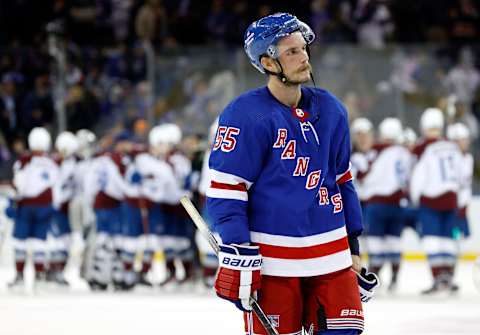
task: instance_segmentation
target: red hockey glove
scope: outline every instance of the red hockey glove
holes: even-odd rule
[[[261,284],[261,271],[262,259],[257,246],[247,246],[231,244],[231,245],[220,245],[220,251],[218,255],[219,263],[219,268],[215,283],[215,289],[218,296],[228,300],[235,304],[237,308],[243,311],[251,311],[251,307],[249,301],[250,295],[260,288]]]

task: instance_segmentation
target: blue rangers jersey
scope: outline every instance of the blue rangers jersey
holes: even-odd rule
[[[277,100],[265,86],[245,93],[229,104],[221,114],[209,161],[211,183],[206,193],[208,209],[214,224],[224,243],[251,243],[259,246],[263,259],[262,273],[266,275],[293,277],[313,276],[334,272],[352,266],[347,234],[358,236],[362,230],[359,202],[353,186],[350,168],[350,143],[347,112],[338,100],[327,91],[315,88],[302,88],[302,99],[296,108],[288,107]]]

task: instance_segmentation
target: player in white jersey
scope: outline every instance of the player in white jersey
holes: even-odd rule
[[[419,206],[418,217],[420,222],[424,249],[427,254],[433,278],[433,286],[422,293],[429,294],[445,290],[455,291],[459,288],[452,283],[454,266],[456,258],[456,249],[452,230],[455,223],[455,218],[458,207],[458,193],[460,189],[462,156],[461,152],[456,144],[443,138],[444,118],[443,114],[439,109],[429,108],[422,115],[420,123],[423,139],[416,147],[414,151],[417,161],[413,169],[410,184],[410,192],[412,203]]]
[[[462,123],[457,123],[449,126],[447,129],[447,137],[448,139],[457,143],[462,153],[462,159],[463,161],[461,165],[462,169],[460,188],[458,195],[458,202],[459,208],[457,214],[457,227],[462,235],[469,238],[470,234],[469,224],[467,218],[467,209],[472,197],[472,183],[474,163],[473,157],[469,150],[470,144],[470,133],[468,128]]]
[[[370,168],[373,157],[372,149],[374,142],[374,131],[372,123],[367,118],[358,118],[353,121],[350,128],[352,135],[352,147],[351,161],[352,167],[351,169],[354,180],[355,188],[356,189],[362,210],[362,216],[365,217],[366,198],[364,192],[363,180]],[[360,236],[360,241],[364,244],[364,237]],[[364,221],[364,225],[368,224]]]
[[[467,216],[467,209],[470,203],[472,196],[472,180],[473,176],[474,160],[472,155],[469,151],[470,143],[470,133],[468,128],[462,123],[457,123],[449,126],[447,129],[447,137],[448,139],[457,143],[462,153],[460,189],[458,195],[458,210],[456,214],[456,224],[454,228],[454,238],[459,238],[462,236],[467,239],[470,235],[469,222]]]
[[[402,199],[404,227],[409,227],[415,231],[418,235],[420,232],[417,218],[418,216],[418,209],[412,205],[409,194],[409,190],[408,189],[404,199]],[[402,144],[407,148],[411,155],[411,165],[409,168],[410,172],[413,168],[415,161],[413,151],[417,143],[417,135],[412,128],[406,127],[403,132],[403,139]]]
[[[141,144],[136,144],[128,154],[128,160],[124,177],[126,186],[124,203],[123,207],[125,215],[124,225],[123,250],[121,255],[124,271],[124,290],[132,289],[137,284],[141,284],[147,286],[153,286],[146,278],[146,275],[150,269],[155,246],[152,242],[152,230],[155,223],[148,215],[153,204],[144,195],[142,181],[146,176],[145,169],[152,165],[149,161],[149,155],[145,146]],[[134,265],[135,257],[139,251],[143,251],[142,267],[139,277],[134,269]]]
[[[354,178],[356,190],[363,209],[365,205],[364,201],[366,200],[363,194],[362,181],[370,167],[372,156],[371,150],[374,143],[374,135],[372,123],[367,118],[357,118],[352,122],[351,127],[353,149],[351,154],[352,174]]]
[[[214,251],[198,230],[196,231],[195,240],[198,248],[200,259],[200,264],[202,268],[202,281],[206,287],[213,287],[216,272],[218,265],[218,260]],[[206,192],[211,183],[211,178],[209,172],[209,168],[208,163],[210,155],[210,149],[213,144],[218,125],[218,119],[216,119],[209,129],[208,146],[203,158],[203,161],[198,191],[200,195],[200,207],[202,212],[202,216],[209,225],[212,231],[214,228],[211,221],[206,204]],[[220,241],[220,237],[218,234],[214,233],[218,241]]]
[[[76,156],[78,160],[75,171],[75,178],[76,190],[74,198],[71,202],[70,206],[70,210],[72,221],[72,225],[82,232],[83,241],[81,253],[81,259],[80,276],[86,280],[86,272],[88,265],[92,258],[95,224],[95,215],[93,209],[94,199],[91,194],[89,198],[84,190],[89,188],[86,184],[86,176],[89,175],[96,146],[96,135],[88,129],[80,129],[76,134],[78,148]]]
[[[369,271],[378,274],[385,262],[390,262],[392,266],[392,279],[388,289],[395,289],[400,265],[401,247],[400,237],[403,227],[401,200],[405,197],[411,166],[411,156],[409,151],[401,144],[403,132],[401,122],[395,118],[386,118],[379,124],[379,141],[373,148],[374,158],[367,174],[363,180],[364,194],[367,204],[365,212],[365,218],[367,230],[367,248],[369,256]]]
[[[403,132],[403,145],[407,147],[410,151],[413,151],[417,141],[417,135],[413,129],[409,127],[406,127]]]
[[[74,217],[78,218],[84,231],[91,228],[95,220],[93,210],[93,202],[94,200],[92,196],[88,197],[85,191],[88,186],[86,183],[86,177],[89,173],[95,149],[95,145],[96,137],[94,133],[86,129],[77,130],[76,136],[78,144],[78,148],[77,152],[78,160],[75,172],[75,180],[77,187],[77,191],[72,205],[73,205],[75,213]]]
[[[174,260],[178,258],[181,262],[185,271],[185,276],[180,282],[186,282],[193,278],[193,262],[194,258],[193,245],[193,238],[194,230],[193,226],[177,198],[164,201],[161,206],[162,214],[165,219],[165,229],[162,238],[167,268],[169,275],[163,284],[175,281],[177,270],[175,266]],[[164,124],[157,127],[158,134],[157,145],[157,157],[163,160],[172,167],[177,187],[187,192],[190,188],[189,181],[189,177],[192,170],[191,163],[186,156],[177,149],[182,137],[181,129],[176,124]]]
[[[59,134],[56,139],[55,143],[55,147],[58,153],[57,162],[59,166],[59,174],[54,186],[53,193],[53,202],[55,210],[54,219],[52,222],[51,229],[53,244],[48,272],[47,279],[55,282],[61,285],[68,285],[63,273],[67,262],[70,245],[71,229],[69,218],[69,213],[70,203],[74,197],[77,189],[75,178],[75,172],[77,165],[77,161],[75,154],[78,148],[78,143],[77,139],[73,133],[67,131]]]
[[[133,254],[136,241],[136,248],[143,250],[142,268],[136,282],[142,284],[150,284],[145,277],[150,269],[154,252],[162,247],[166,249],[176,247],[177,240],[171,240],[164,235],[168,232],[169,223],[162,209],[162,204],[178,204],[180,198],[187,194],[178,184],[172,166],[165,161],[165,142],[170,141],[168,132],[161,125],[152,129],[149,134],[149,150],[135,153],[126,173],[126,179],[128,180],[127,203],[129,227],[127,251]],[[129,259],[124,258],[124,262]]]
[[[16,276],[10,287],[23,286],[23,274],[27,253],[27,239],[31,239],[33,254],[33,259],[36,281],[44,281],[46,272],[46,244],[47,232],[53,213],[52,200],[52,190],[58,177],[58,167],[48,155],[51,145],[51,136],[45,128],[36,127],[29,133],[28,142],[30,152],[21,157],[14,165],[14,178],[13,183],[17,193],[17,213],[13,233],[15,254]]]
[[[122,218],[121,201],[123,201],[126,187],[123,177],[125,170],[125,161],[122,153],[130,149],[132,143],[120,138],[115,143],[113,152],[98,153],[92,160],[89,171],[85,179],[85,186],[84,191],[87,198],[93,199],[93,208],[95,213],[97,234],[95,239],[92,263],[88,267],[86,276],[91,288],[95,290],[105,290],[111,282],[121,288],[123,284],[123,273],[120,259],[122,244]]]
[[[127,186],[125,200],[126,226],[126,235],[124,239],[124,250],[122,256],[125,272],[125,278],[126,288],[131,288],[137,284],[152,286],[146,276],[150,270],[154,253],[161,245],[161,237],[164,233],[167,223],[159,207],[159,203],[178,203],[180,198],[185,194],[178,186],[173,168],[164,161],[155,157],[158,138],[154,135],[158,129],[153,127],[149,151],[142,145],[136,145],[130,155],[130,161],[126,169],[125,178]],[[143,250],[142,267],[138,275],[133,269],[134,255]]]

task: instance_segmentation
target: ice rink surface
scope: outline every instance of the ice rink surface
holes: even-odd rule
[[[197,288],[176,293],[157,290],[139,290],[129,293],[90,293],[83,282],[72,271],[68,276],[73,285],[69,292],[46,288],[34,292],[28,280],[26,292],[20,293],[12,293],[6,289],[6,283],[13,277],[12,269],[1,269],[0,274],[0,335],[160,335],[169,334],[228,335],[243,334],[242,315],[229,303],[216,298],[209,292],[202,292]],[[455,296],[420,297],[419,292],[430,285],[430,275],[425,262],[410,262],[403,265],[400,275],[398,291],[393,295],[386,292],[389,276],[387,270],[382,274],[385,284],[374,299],[364,306],[366,315],[366,335],[480,335],[480,294],[473,285],[472,272],[473,262],[459,263],[456,279],[461,291]]]

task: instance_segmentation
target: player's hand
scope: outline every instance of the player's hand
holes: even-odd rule
[[[352,259],[352,268],[355,272],[360,273],[362,269],[361,258],[360,256],[356,255],[351,255]]]
[[[367,302],[373,297],[375,289],[380,284],[378,276],[374,273],[368,272],[366,268],[362,268],[360,272],[357,272],[357,279],[359,287],[360,296],[361,302]]]
[[[15,202],[11,199],[9,199],[8,207],[5,208],[5,214],[9,219],[13,220],[16,218],[17,214],[17,210]]]
[[[235,304],[237,308],[243,311],[251,311],[251,307],[249,301],[250,296],[261,287],[261,271],[262,259],[257,246],[231,245],[225,245],[221,244],[218,256],[219,262],[219,268],[214,287],[218,296],[228,300]]]

